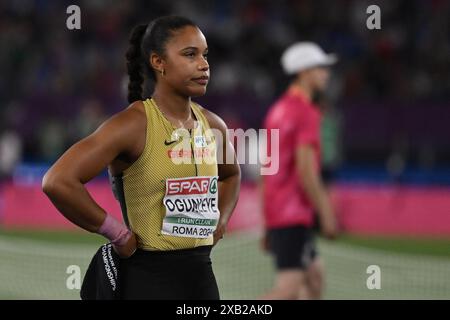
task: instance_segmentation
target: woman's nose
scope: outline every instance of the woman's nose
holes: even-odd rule
[[[210,70],[209,69],[209,65],[206,61],[200,64],[199,65],[199,70],[204,71]]]
[[[199,65],[199,70],[203,71],[207,71],[209,69],[209,65],[207,60],[203,57],[202,57],[200,62]]]

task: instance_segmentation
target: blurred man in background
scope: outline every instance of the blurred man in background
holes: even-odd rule
[[[267,130],[279,129],[279,147],[274,149],[279,151],[280,167],[278,174],[263,176],[263,204],[266,232],[263,242],[264,247],[273,254],[277,271],[274,287],[264,298],[271,299],[321,299],[323,283],[323,266],[317,254],[313,230],[314,213],[318,215],[321,232],[327,238],[331,239],[336,236],[337,230],[334,213],[321,177],[320,164],[320,124],[321,114],[318,106],[313,102],[316,96],[324,92],[329,79],[328,67],[336,62],[336,57],[331,54],[327,55],[315,43],[303,42],[291,46],[282,54],[281,63],[286,74],[294,77],[286,92],[270,109],[265,120],[265,126]]]

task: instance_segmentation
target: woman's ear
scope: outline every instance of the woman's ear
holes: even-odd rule
[[[159,55],[155,53],[151,53],[150,58],[150,65],[152,68],[153,69],[159,73],[162,73],[164,69],[164,62],[160,55]]]

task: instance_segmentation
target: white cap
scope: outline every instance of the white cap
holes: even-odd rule
[[[334,64],[337,60],[337,56],[334,54],[326,54],[319,46],[314,43],[310,42],[300,42],[292,45],[285,50],[281,58],[281,63],[285,73],[291,75],[310,68],[320,66],[328,66]]]

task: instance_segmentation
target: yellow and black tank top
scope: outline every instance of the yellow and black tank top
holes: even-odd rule
[[[152,98],[143,101],[145,108],[147,120],[146,143],[143,151],[140,157],[118,177],[114,177],[115,193],[120,203],[125,221],[137,237],[138,247],[147,250],[173,250],[189,248],[212,244],[212,234],[219,218],[218,201],[218,173],[216,151],[216,142],[207,120],[201,111],[199,106],[192,102],[191,109],[196,118],[195,129],[177,129],[163,114]]]

